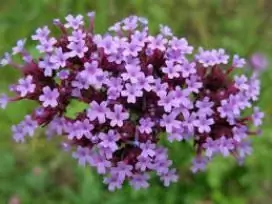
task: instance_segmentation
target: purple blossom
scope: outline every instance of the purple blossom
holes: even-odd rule
[[[167,43],[167,39],[166,39],[161,35],[157,35],[156,37],[150,36],[149,37],[149,41],[148,48],[152,50],[153,50],[157,49],[161,51],[165,51],[166,49],[166,48],[165,44]]]
[[[172,61],[166,61],[166,67],[162,67],[162,72],[166,74],[167,74],[167,75],[169,79],[177,78],[181,75],[179,73],[181,70],[181,66],[179,65],[174,65],[174,62]]]
[[[188,91],[189,89],[190,91],[195,93],[199,93],[199,89],[202,88],[203,85],[202,82],[200,82],[198,77],[195,75],[191,75],[190,77],[186,79],[186,83],[188,87]]]
[[[232,128],[233,138],[235,141],[240,142],[246,138],[247,136],[247,132],[248,130],[246,126],[241,126],[239,127],[234,127]]]
[[[185,138],[183,137],[184,131],[184,129],[182,128],[173,128],[171,133],[169,133],[167,137],[168,141],[172,142],[175,141],[181,141]]]
[[[152,144],[151,141],[146,141],[148,142],[142,143],[140,144],[140,148],[142,151],[140,156],[145,157],[150,157],[148,156],[153,157],[155,155],[155,151],[154,151],[156,146],[153,142]]]
[[[56,65],[56,67],[65,67],[66,65],[66,60],[70,57],[68,57],[67,53],[63,53],[63,52],[62,48],[56,48],[55,51],[54,56],[53,54],[50,58],[50,62]]]
[[[155,124],[151,119],[152,118],[142,118],[139,120],[140,126],[138,128],[141,133],[145,133],[149,134],[152,133],[152,128],[153,128]]]
[[[89,162],[91,158],[91,152],[89,148],[85,147],[78,146],[77,150],[76,151],[72,153],[72,157],[76,159],[77,159],[79,164],[85,166],[88,162],[89,164]]]
[[[254,112],[252,116],[252,119],[255,126],[257,127],[261,125],[262,125],[262,121],[264,117],[264,113],[260,111],[258,107],[254,107]]]
[[[127,97],[127,102],[130,103],[136,103],[136,99],[137,97],[141,97],[143,94],[142,90],[137,86],[135,84],[131,84],[127,83],[126,85],[125,83],[125,87],[126,89],[121,92],[121,95],[125,97]]]
[[[239,55],[235,54],[233,57],[232,67],[233,65],[233,67],[242,68],[245,66],[246,62],[247,61],[243,58],[240,58]]]
[[[90,108],[88,109],[87,114],[88,118],[92,121],[96,119],[98,119],[98,121],[101,125],[102,124],[106,122],[106,114],[109,113],[110,109],[107,107],[107,103],[108,102],[104,101],[99,104],[95,101],[92,101],[90,104]]]
[[[53,51],[54,50],[54,46],[56,43],[57,42],[55,38],[52,37],[48,39],[42,39],[44,40],[40,41],[40,44],[35,47],[39,50],[40,53],[49,53]]]
[[[146,76],[143,74],[139,74],[137,78],[136,86],[140,87],[139,88],[139,89],[143,89],[148,92],[150,92],[152,89],[152,85],[154,82],[154,77],[152,76]]]
[[[9,101],[9,99],[7,95],[5,94],[1,94],[0,97],[0,107],[3,109],[5,109]]]
[[[268,66],[269,62],[267,58],[264,54],[258,52],[253,54],[252,55],[250,58],[250,62],[254,70],[259,71],[265,70]]]
[[[161,34],[163,34],[165,36],[173,36],[173,34],[171,30],[168,26],[162,25],[160,25],[160,30]]]
[[[118,175],[110,175],[110,177],[104,178],[104,183],[107,184],[108,184],[108,189],[109,191],[113,191],[117,189],[121,189],[122,185],[124,180],[120,179],[119,179]]]
[[[0,59],[0,64],[1,66],[5,66],[11,63],[12,59],[11,61],[11,57],[10,54],[6,52],[5,54],[4,52],[4,56]]]
[[[65,18],[67,22],[64,26],[67,28],[77,29],[84,24],[83,20],[83,16],[81,15],[74,16],[70,15],[69,15]]]
[[[34,137],[34,133],[38,126],[38,125],[37,121],[32,119],[30,115],[25,116],[25,119],[20,123],[22,126],[25,134],[26,134],[32,137],[33,135]]]
[[[100,133],[98,137],[100,137],[98,138],[102,140],[101,141],[99,144],[100,145],[104,148],[107,148],[111,149],[112,152],[116,151],[118,148],[117,143],[116,143],[120,138],[120,136],[116,134],[113,130],[111,130],[107,133]]]
[[[36,85],[32,83],[33,77],[30,75],[27,76],[27,77],[23,79],[19,79],[19,82],[17,86],[16,87],[16,91],[18,91],[19,92],[21,97],[25,97],[27,94],[32,93],[35,91]]]
[[[192,164],[193,162],[193,166],[191,168],[192,172],[195,173],[199,171],[204,171],[206,168],[208,162],[207,158],[203,157],[197,157],[193,160]]]
[[[19,143],[23,143],[25,140],[25,132],[22,124],[18,124],[20,125],[14,125],[11,127],[13,138],[15,141],[15,142]]]
[[[164,186],[168,187],[169,186],[171,182],[176,182],[178,181],[178,177],[176,173],[176,169],[172,169],[170,170],[166,173],[160,176],[160,177],[164,184]]]
[[[180,72],[181,70],[182,76],[183,78],[187,78],[191,75],[196,73],[196,69],[195,66],[196,68],[196,63],[192,62],[193,63],[185,62],[181,65],[181,67]]]
[[[26,43],[26,39],[24,39],[17,41],[17,42],[16,46],[12,48],[12,54],[15,55],[15,54],[23,52],[25,43]]]
[[[100,174],[104,174],[108,171],[106,170],[111,167],[111,162],[109,161],[103,156],[99,154],[94,154],[93,156],[92,154],[92,158],[91,156],[89,160],[91,166],[93,166],[97,168],[97,172]]]
[[[203,145],[203,148],[205,148],[205,155],[209,158],[211,158],[214,154],[218,152],[219,148],[218,150],[218,142],[208,137],[206,141]]]
[[[83,32],[83,30],[74,30],[73,29],[72,34],[71,36],[68,36],[68,40],[71,42],[77,42],[75,43],[79,42],[84,41],[85,36],[86,38],[86,33]]]
[[[142,74],[140,66],[131,64],[127,64],[125,67],[127,72],[123,73],[121,74],[123,75],[121,75],[124,81],[130,80],[132,83],[136,83],[137,82],[137,78]]]
[[[88,51],[88,47],[86,46],[84,42],[80,41],[81,42],[72,42],[68,44],[70,45],[66,46],[71,50],[67,55],[72,58],[72,57],[76,57],[76,56],[80,58],[83,58],[85,53]]]
[[[44,75],[47,76],[48,76],[48,77],[53,75],[53,71],[56,70],[57,70],[60,68],[56,65],[58,64],[56,64],[51,61],[51,57],[48,55],[47,55],[42,59],[44,60],[40,60],[38,64],[40,68],[44,70]]]
[[[50,33],[50,31],[47,26],[43,26],[45,27],[39,28],[37,29],[35,35],[32,35],[32,40],[34,40],[43,41],[47,39]]]
[[[57,76],[62,80],[68,79],[69,75],[69,70],[60,70],[62,71],[58,72]]]
[[[224,136],[223,136],[217,141],[218,143],[218,149],[224,157],[229,156],[231,150],[232,151],[234,148],[233,140],[232,139],[228,139]]]
[[[146,171],[146,169],[152,169],[153,165],[152,160],[150,157],[145,157],[140,155],[140,156],[137,157],[138,160],[135,166],[136,168],[137,169],[141,171]]]
[[[202,100],[200,100],[196,101],[196,106],[198,109],[198,115],[205,116],[211,116],[213,113],[214,112],[212,108],[214,106],[214,102],[210,101],[211,100],[207,97],[206,97]]]
[[[214,119],[212,118],[207,118],[204,116],[199,116],[199,118],[198,119],[194,121],[194,125],[199,129],[197,130],[201,133],[205,133],[203,132],[209,133],[211,131],[211,127],[210,126],[214,124]]]
[[[57,100],[59,96],[59,93],[57,89],[56,88],[52,89],[48,86],[47,86],[42,89],[44,94],[40,95],[39,100],[43,103],[41,104],[45,107],[48,107],[49,106],[53,108],[57,106],[58,105],[58,101]]]
[[[118,104],[115,104],[114,107],[114,111],[112,112],[108,112],[106,113],[106,117],[111,120],[110,124],[112,127],[117,126],[121,127],[122,125],[123,127],[123,121],[128,119],[129,117],[129,113],[125,112],[123,112],[123,108],[122,105]]]
[[[132,178],[130,182],[130,185],[135,189],[137,190],[141,188],[147,188],[149,187],[149,183],[147,182],[150,177],[148,174],[134,174],[133,173]]]
[[[176,114],[172,113],[167,115],[165,114],[163,115],[161,121],[160,119],[160,124],[161,126],[166,128],[166,132],[171,133],[173,130],[173,128],[180,128],[181,122],[181,121],[174,119],[176,118]]]
[[[132,171],[133,167],[131,165],[124,163],[126,162],[120,161],[122,162],[118,162],[116,167],[112,167],[111,169],[111,173],[112,175],[116,174],[120,180],[124,180],[127,176],[128,177],[132,176]]]

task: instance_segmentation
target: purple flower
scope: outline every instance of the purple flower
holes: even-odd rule
[[[246,76],[244,75],[240,75],[242,76],[235,76],[234,79],[235,83],[235,87],[242,91],[244,90],[245,91],[249,89],[248,80]]]
[[[180,72],[182,68],[181,65],[174,65],[174,62],[172,61],[166,61],[166,67],[162,67],[162,72],[166,74],[167,74],[167,75],[169,79],[178,78],[180,76],[179,72]]]
[[[5,94],[1,94],[0,97],[0,107],[3,109],[5,109],[9,101],[9,99],[7,95]]]
[[[205,155],[209,158],[211,158],[214,154],[218,152],[219,148],[218,150],[218,145],[217,141],[214,140],[209,137],[205,140],[207,141],[203,144],[203,148],[205,148],[206,152],[205,150]]]
[[[85,36],[86,38],[86,33],[83,32],[83,30],[74,30],[73,29],[72,34],[71,36],[68,36],[68,40],[71,42],[77,42],[75,43],[79,42],[84,41]]]
[[[25,97],[27,94],[32,93],[35,91],[36,85],[32,83],[33,77],[30,75],[27,76],[27,77],[23,79],[19,79],[19,83],[16,87],[16,91],[18,91],[19,92],[21,97]]]
[[[137,83],[137,78],[142,74],[140,66],[131,64],[127,64],[125,67],[127,72],[121,74],[122,77],[124,81],[130,80],[133,83]]]
[[[151,157],[155,156],[155,151],[154,151],[156,146],[153,142],[152,144],[151,141],[146,141],[148,142],[142,143],[140,144],[140,148],[142,151],[140,156],[145,157],[149,157],[149,156]]]
[[[10,54],[6,52],[5,54],[4,52],[4,56],[0,59],[0,64],[1,66],[5,66],[11,63],[12,59],[11,61],[11,57]]]
[[[42,89],[44,94],[40,95],[39,100],[43,103],[41,104],[45,107],[48,107],[49,106],[53,108],[57,106],[58,105],[58,101],[57,100],[59,96],[59,93],[57,88],[52,89],[48,86],[47,86]]]
[[[174,119],[176,118],[176,114],[172,113],[167,115],[165,114],[163,115],[161,121],[160,119],[160,124],[161,126],[166,128],[166,132],[171,133],[173,130],[173,128],[180,128],[181,122],[181,121]]]
[[[193,50],[193,47],[188,45],[187,39],[183,38],[178,39],[177,37],[173,37],[173,38],[169,43],[170,47],[175,50],[178,50],[182,55],[187,54],[191,54]]]
[[[184,139],[183,135],[184,131],[184,129],[182,128],[173,128],[171,133],[169,133],[167,137],[168,141],[172,142],[176,140],[176,141],[180,141]]]
[[[38,125],[37,121],[32,119],[30,115],[25,116],[25,119],[20,123],[22,126],[25,134],[26,134],[32,137],[33,135],[34,137],[34,133],[38,126]]]
[[[117,143],[116,143],[120,138],[120,136],[116,134],[113,130],[109,130],[109,132],[107,133],[100,133],[98,137],[99,137],[100,140],[101,138],[101,142],[98,144],[104,148],[109,148],[113,152],[118,149]]]
[[[167,36],[173,36],[173,34],[171,30],[168,26],[162,25],[160,25],[160,31],[162,35]]]
[[[166,157],[166,159],[156,160],[154,162],[153,168],[157,173],[157,175],[161,176],[165,174],[169,171],[169,167],[172,165],[172,161],[167,159]]]
[[[148,92],[150,92],[152,89],[152,85],[154,82],[154,77],[152,76],[146,76],[143,74],[139,74],[137,78],[136,86],[140,87],[139,88],[139,89],[143,89]]]
[[[136,173],[138,174],[133,174],[131,180],[130,179],[130,184],[133,188],[137,190],[141,188],[147,188],[149,187],[149,183],[147,182],[150,177],[148,174],[142,174]]]
[[[61,71],[57,73],[57,76],[62,80],[68,79],[70,72],[69,74],[69,70],[61,70]]]
[[[145,133],[149,134],[152,133],[152,128],[153,128],[155,124],[151,119],[152,118],[142,118],[139,120],[140,126],[138,128],[141,133]]]
[[[20,53],[24,50],[24,46],[26,42],[26,39],[24,39],[17,41],[17,42],[16,46],[12,48],[12,54],[14,55],[18,53]]]
[[[172,111],[173,107],[178,107],[179,103],[178,105],[179,101],[177,100],[175,100],[175,96],[174,94],[176,93],[171,92],[167,94],[165,93],[166,94],[161,94],[160,96],[160,100],[158,101],[158,105],[163,107],[165,111],[165,112],[170,113]]]
[[[90,161],[91,157],[91,152],[89,148],[85,147],[78,146],[77,150],[74,153],[73,151],[72,157],[76,159],[77,159],[79,164],[84,166]]]
[[[156,50],[155,49],[162,51],[165,51],[166,49],[166,48],[165,44],[167,43],[167,39],[166,39],[161,35],[157,35],[156,37],[150,36],[149,37],[149,41],[148,48],[152,50]]]
[[[66,60],[70,57],[68,57],[67,53],[63,53],[62,48],[56,48],[55,51],[54,56],[53,54],[50,58],[50,62],[56,65],[56,67],[65,67],[66,65]]]
[[[51,57],[48,55],[47,55],[42,59],[44,60],[39,61],[39,63],[38,64],[40,68],[44,70],[44,75],[47,76],[51,76],[53,75],[53,71],[56,70],[57,70],[60,68],[56,65],[58,64],[56,64],[51,61]]]
[[[124,163],[126,162],[121,161],[119,162],[118,162],[116,167],[112,167],[111,170],[111,174],[116,174],[120,180],[124,180],[127,176],[128,177],[132,176],[132,171],[133,167],[131,165]]]
[[[242,68],[245,66],[246,62],[247,61],[243,58],[240,58],[239,55],[235,54],[233,57],[232,67],[233,65],[233,67]]]
[[[247,132],[248,130],[246,126],[241,126],[239,127],[234,127],[232,128],[233,138],[235,141],[240,142],[246,138],[247,136]]]
[[[40,41],[40,44],[35,47],[39,50],[40,53],[49,53],[53,51],[54,50],[54,46],[56,43],[57,42],[55,38],[52,37],[48,39],[42,39],[44,40]]]
[[[169,186],[171,182],[176,182],[178,181],[178,177],[176,173],[176,169],[172,169],[170,170],[166,173],[160,176],[160,178],[163,182],[165,184],[163,185],[167,187]]]
[[[97,172],[100,174],[104,174],[108,171],[106,170],[111,167],[111,162],[109,161],[103,156],[99,154],[96,154],[92,155],[92,156],[89,161],[91,166],[93,166],[97,168]]]
[[[77,29],[82,25],[84,24],[83,20],[83,16],[81,15],[79,15],[75,16],[69,15],[65,18],[67,22],[64,26],[67,28]]]
[[[203,132],[209,133],[211,131],[211,127],[210,126],[214,124],[214,119],[212,118],[207,118],[204,116],[199,116],[199,118],[198,119],[194,121],[194,125],[199,129],[197,130],[201,133],[205,133]]]
[[[72,58],[78,56],[76,57],[83,58],[84,56],[84,55],[88,50],[88,48],[83,41],[79,41],[81,42],[72,42],[68,44],[70,45],[66,46],[71,50],[67,55]]]
[[[243,142],[239,143],[238,147],[237,147],[239,155],[241,158],[245,158],[246,156],[251,154],[252,152],[252,148],[249,142]]]
[[[42,41],[47,39],[50,33],[50,31],[47,26],[43,26],[45,27],[39,28],[37,29],[35,35],[32,35],[32,40],[35,40]]]
[[[200,100],[196,101],[196,106],[198,109],[198,115],[205,116],[210,116],[212,115],[214,111],[212,109],[213,105],[214,107],[214,102],[210,101],[211,100],[207,97],[203,97],[205,98],[202,100]]]
[[[267,58],[264,54],[260,53],[256,52],[258,53],[254,53],[250,58],[250,62],[254,70],[259,71],[265,70],[267,67],[269,63]]]
[[[104,183],[107,184],[108,184],[108,189],[109,191],[113,191],[117,189],[121,189],[122,185],[124,180],[120,179],[119,179],[118,175],[114,174],[115,175],[110,175],[110,177],[104,178]]]
[[[138,156],[137,158],[138,160],[135,166],[136,168],[137,169],[141,171],[146,171],[146,169],[152,169],[153,165],[152,160],[150,157]]]
[[[182,76],[183,78],[187,78],[191,75],[196,73],[196,69],[195,66],[196,68],[196,63],[192,62],[193,63],[185,62],[181,65],[181,67],[180,72],[181,70]]]
[[[252,119],[255,126],[257,127],[261,125],[262,125],[262,121],[264,117],[264,113],[260,111],[258,107],[254,107],[254,112],[252,116]]]
[[[203,85],[202,82],[200,82],[198,77],[195,75],[191,75],[190,77],[186,79],[186,83],[188,87],[189,88],[186,88],[192,92],[197,93],[199,93],[199,89],[202,88]]]
[[[18,142],[19,144],[19,142],[23,143],[25,141],[25,137],[24,139],[26,133],[25,132],[22,124],[19,124],[15,126],[14,124],[11,129],[12,131],[13,139],[16,141],[14,142]]]
[[[115,104],[114,107],[114,111],[112,112],[107,112],[106,114],[107,118],[111,120],[110,124],[112,127],[116,126],[116,125],[120,127],[123,126],[123,121],[128,119],[129,117],[129,113],[125,112],[123,112],[123,106],[119,104]]]
[[[121,92],[121,95],[125,97],[127,97],[127,102],[130,103],[136,103],[136,99],[137,97],[141,97],[143,94],[142,90],[137,86],[135,84],[131,84],[127,83],[128,84],[125,84],[126,89]]]
[[[106,114],[111,110],[107,107],[107,103],[108,102],[104,101],[99,104],[96,101],[92,101],[90,104],[90,108],[88,109],[87,114],[88,118],[92,121],[96,119],[98,119],[98,121],[101,125],[102,124],[106,122]]]
[[[203,157],[196,157],[193,161],[193,166],[191,168],[192,172],[195,173],[199,171],[204,171],[206,168],[208,162],[207,158]]]
[[[224,136],[223,136],[217,141],[218,143],[218,149],[224,157],[229,156],[231,150],[232,151],[234,148],[233,140],[232,139],[228,139]]]

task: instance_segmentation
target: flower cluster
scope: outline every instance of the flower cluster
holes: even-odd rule
[[[208,162],[216,155],[228,156],[232,155],[240,161],[252,152],[247,135],[259,133],[248,128],[251,122],[257,127],[261,125],[264,114],[251,103],[256,101],[260,92],[260,83],[256,76],[232,75],[233,71],[244,66],[246,61],[235,54],[232,58],[222,49],[206,50],[200,47],[195,53],[185,38],[179,38],[173,35],[169,27],[161,25],[159,35],[150,35],[146,18],[131,16],[110,27],[106,35],[94,34],[94,12],[88,13],[89,25],[85,27],[82,15],[68,15],[64,24],[58,18],[53,21],[61,33],[57,38],[51,36],[48,26],[38,28],[31,39],[37,42],[36,47],[40,54],[38,59],[32,58],[25,48],[26,39],[19,40],[13,49],[12,54],[6,53],[1,61],[1,65],[10,65],[20,70],[24,76],[9,89],[16,94],[13,98],[3,94],[0,100],[1,107],[5,108],[7,103],[25,99],[35,101],[40,105],[18,125],[12,126],[13,137],[16,142],[24,142],[27,137],[33,137],[36,128],[47,125],[47,135],[61,135],[64,141],[63,148],[73,150],[72,156],[77,159],[80,165],[88,165],[97,169],[97,173],[104,175],[104,181],[111,191],[121,188],[125,180],[136,189],[149,187],[149,172],[153,171],[157,174],[165,186],[178,180],[177,170],[171,167],[172,163],[168,156],[167,149],[158,144],[162,137],[166,137],[170,142],[193,140],[196,155],[192,168],[193,172],[204,170]],[[89,106],[72,118],[66,115],[72,101],[79,101]],[[25,63],[19,65],[11,57],[18,53]],[[244,109],[253,109],[251,116],[243,116]]]

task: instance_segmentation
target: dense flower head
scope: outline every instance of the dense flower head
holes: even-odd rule
[[[260,91],[260,83],[256,75],[250,76],[233,74],[236,68],[242,68],[246,62],[237,55],[229,56],[223,48],[208,50],[200,48],[194,53],[194,49],[185,38],[175,37],[169,27],[161,25],[159,34],[153,35],[149,32],[147,19],[135,16],[130,16],[110,27],[108,33],[104,35],[94,33],[94,11],[88,14],[90,24],[86,26],[82,15],[68,15],[63,23],[56,18],[53,23],[62,31],[59,36],[53,37],[47,26],[38,28],[32,37],[41,56],[37,60],[25,50],[26,39],[18,41],[11,54],[5,53],[1,61],[1,65],[10,65],[20,70],[24,76],[10,89],[16,96],[1,95],[0,102],[1,108],[5,108],[8,103],[25,99],[36,101],[39,106],[19,124],[12,126],[13,139],[18,142],[25,142],[26,136],[33,137],[37,127],[47,127],[46,136],[62,135],[64,149],[73,151],[72,155],[80,165],[91,166],[104,176],[104,183],[108,185],[110,191],[121,188],[126,180],[135,189],[146,188],[150,185],[148,181],[150,177],[149,172],[154,171],[166,187],[178,180],[178,170],[174,169],[166,148],[159,144],[164,136],[170,142],[193,140],[196,157],[191,168],[192,172],[203,171],[216,154],[225,157],[233,155],[239,162],[252,152],[248,136],[258,134],[258,129],[251,130],[251,122],[257,129],[261,125],[264,114],[252,103],[257,101]],[[72,117],[67,114],[71,103],[76,101],[87,104],[86,108]],[[23,64],[17,64],[11,57],[18,53],[23,59]],[[245,110],[253,113],[247,116],[243,115]]]

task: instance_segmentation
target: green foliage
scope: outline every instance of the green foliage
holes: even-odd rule
[[[180,181],[165,189],[156,177],[152,177],[151,186],[148,190],[133,191],[128,184],[120,191],[112,193],[108,192],[100,177],[91,169],[80,167],[71,159],[69,155],[59,150],[58,138],[49,141],[41,135],[36,135],[34,139],[23,145],[14,144],[11,139],[9,129],[11,124],[19,122],[26,113],[30,113],[35,104],[22,102],[10,105],[6,111],[0,110],[0,127],[1,131],[0,154],[0,203],[8,203],[11,196],[16,196],[20,199],[21,203],[32,204],[40,203],[45,204],[99,204],[144,203],[155,204],[160,203],[215,204],[271,203],[272,183],[272,154],[271,116],[272,112],[271,103],[271,87],[272,73],[271,68],[262,75],[263,87],[261,99],[259,104],[267,114],[262,136],[253,139],[254,153],[246,162],[244,166],[238,166],[233,159],[227,159],[217,158],[209,167],[207,172],[194,175],[189,171],[190,160],[192,156],[192,146],[181,143],[168,144],[171,149],[170,153],[180,174]],[[101,0],[97,1],[83,0],[78,1],[68,0],[40,0],[36,1],[30,0],[0,0],[0,55],[11,48],[18,39],[30,36],[37,27],[51,24],[53,18],[62,18],[69,13],[85,13],[94,9],[97,14],[95,28],[97,32],[105,32],[108,26],[120,19],[131,14],[142,15],[149,19],[152,32],[158,31],[158,24],[166,24],[173,28],[174,34],[187,37],[192,45],[198,46],[227,48],[228,52],[247,56],[256,51],[261,51],[271,56],[272,51],[271,40],[272,27],[271,20],[271,14],[272,3],[268,0],[208,0],[133,0],[129,1],[121,0]],[[6,91],[9,84],[15,81],[18,76],[16,71],[9,69],[1,70],[0,91]],[[84,104],[72,102],[66,113],[71,116],[85,108]],[[37,54],[33,45],[28,44],[32,54]]]

